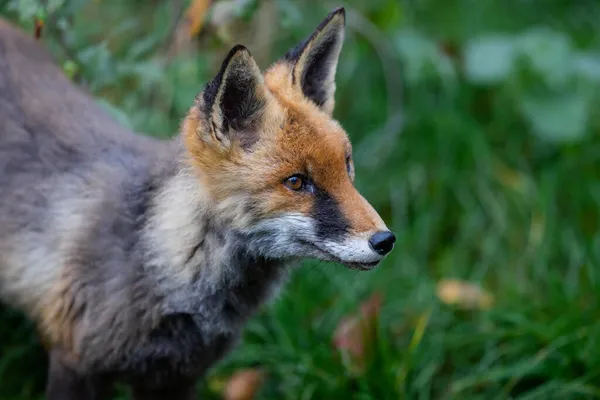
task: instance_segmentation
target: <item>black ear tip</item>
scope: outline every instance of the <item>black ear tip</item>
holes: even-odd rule
[[[240,44],[236,44],[238,45],[233,46],[224,59],[222,63],[220,71],[220,75],[222,75],[229,65],[234,58],[243,55],[247,59],[253,58],[248,48]]]
[[[331,13],[333,15],[340,14],[344,16],[345,16],[346,11],[344,6],[340,6],[340,7],[334,9]]]
[[[346,11],[344,5],[333,10],[329,15],[327,19],[330,20],[337,16],[340,16],[343,20],[345,24],[346,16]]]
[[[216,76],[206,84],[203,90],[202,94],[204,101],[208,107],[212,107],[213,103],[226,70],[231,62],[233,58],[242,53],[246,53],[246,57],[251,58],[251,53],[244,45],[238,44],[232,47],[224,59],[218,72]]]
[[[245,53],[249,56],[251,56],[249,49],[245,46],[241,44],[236,44],[238,45],[233,46],[225,58],[226,63],[230,60],[236,55],[240,53]]]
[[[346,14],[344,6],[337,8],[330,12],[324,20],[318,26],[313,34],[313,37],[317,33],[323,30],[333,22],[331,21],[335,21],[339,27],[339,23],[340,19],[343,27],[346,23]]]
[[[250,52],[244,45],[238,44],[233,46],[224,59],[221,65],[221,67],[216,80],[219,81],[227,68],[231,62],[233,58],[242,53],[245,53],[247,57],[252,57]]]

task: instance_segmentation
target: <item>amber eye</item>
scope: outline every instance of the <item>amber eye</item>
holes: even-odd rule
[[[286,179],[284,182],[287,187],[295,191],[301,190],[304,186],[304,181],[302,177],[295,175]]]
[[[347,172],[350,178],[353,179],[354,179],[354,169],[352,163],[352,159],[350,155],[349,154],[346,158],[346,164]]]

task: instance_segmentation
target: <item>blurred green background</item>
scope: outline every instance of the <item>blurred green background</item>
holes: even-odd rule
[[[203,399],[222,399],[230,375],[247,368],[259,368],[264,375],[256,399],[600,399],[600,213],[598,206],[600,199],[600,2],[593,0],[352,0],[344,2],[348,16],[347,36],[337,74],[336,115],[354,142],[358,186],[397,234],[397,248],[375,272],[353,272],[336,265],[308,262],[295,275],[278,300],[250,322],[243,343],[199,385]],[[328,12],[342,3],[301,0],[237,0],[208,2],[175,0],[0,0],[0,13],[34,34],[34,20],[44,20],[42,39],[75,82],[87,88],[119,121],[135,130],[163,138],[173,135],[195,96],[219,66],[225,53],[238,42],[248,46],[263,69],[312,31]],[[30,324],[12,310],[0,310],[0,399],[41,399],[45,378],[45,357]],[[352,327],[350,318],[362,312],[362,323]]]

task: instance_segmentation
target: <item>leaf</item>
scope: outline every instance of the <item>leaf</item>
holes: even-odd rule
[[[221,25],[226,25],[230,23],[247,11],[253,0],[224,0],[216,3],[212,9],[210,20],[211,24],[217,27]]]
[[[529,234],[529,240],[532,245],[536,246],[540,245],[544,237],[545,232],[546,228],[546,222],[545,218],[543,214],[539,212],[535,212],[532,217],[530,225]]]
[[[190,39],[199,34],[205,22],[208,11],[212,3],[212,0],[193,0],[186,10],[185,15],[178,24],[170,46],[169,53],[171,58],[174,57],[190,44]]]
[[[212,2],[211,0],[193,0],[189,7],[187,8],[186,13],[186,20],[187,28],[188,32],[191,37],[195,36],[199,33],[202,28],[209,8]]]
[[[518,38],[517,45],[521,54],[528,62],[531,66],[545,81],[551,87],[562,87],[572,75],[573,69],[571,44],[567,36],[561,33],[553,31],[549,29],[534,29],[527,32]]]
[[[46,3],[47,12],[49,13],[53,13],[55,12],[65,4],[65,0],[48,0]]]
[[[66,60],[63,64],[63,72],[64,70],[66,76],[71,80],[72,80],[79,71],[79,66],[72,60]]]
[[[493,297],[478,286],[474,284],[467,282],[454,279],[447,279],[439,282],[437,286],[437,296],[443,303],[456,306],[467,309],[489,309],[493,303]]]
[[[36,17],[34,23],[34,38],[38,40],[41,36],[43,28],[45,24],[45,16],[41,13],[40,12],[41,15]]]
[[[211,10],[210,21],[210,25],[215,28],[217,36],[222,40],[226,42],[233,40],[232,35],[233,28],[242,16],[249,14],[256,4],[256,0],[224,0],[215,3]]]
[[[456,77],[456,73],[449,56],[440,49],[435,42],[416,32],[407,31],[400,34],[396,42],[397,47],[404,62],[406,80],[411,83],[416,85],[428,78],[433,74],[436,78],[440,78],[444,80],[451,81]]]
[[[129,129],[134,129],[129,118],[126,113],[121,110],[107,101],[101,98],[97,98],[96,101],[103,108],[119,123]]]
[[[96,93],[100,88],[117,83],[118,79],[116,68],[118,63],[109,50],[107,42],[100,42],[84,49],[77,54],[78,61],[84,68],[88,74],[96,78],[90,82],[90,89]]]
[[[506,187],[522,195],[528,195],[531,184],[527,178],[524,174],[518,171],[511,168],[499,160],[494,160],[494,174],[500,183]]]
[[[595,55],[587,54],[576,54],[573,59],[574,67],[576,71],[579,75],[584,77],[591,81],[596,83],[600,83],[600,57]]]
[[[414,351],[418,347],[422,340],[426,329],[428,325],[431,314],[431,311],[423,314],[418,318],[412,338],[409,347],[410,351]]]
[[[264,375],[263,371],[256,369],[247,369],[235,373],[229,380],[226,385],[224,392],[224,400],[250,400],[254,399],[264,379]]]
[[[152,60],[148,61],[140,62],[124,62],[118,65],[117,66],[117,74],[121,77],[128,77],[132,76],[138,78],[142,86],[148,87],[161,82],[164,78],[165,73],[162,65]]]
[[[512,38],[508,36],[491,36],[480,37],[471,41],[465,46],[464,55],[464,68],[467,79],[474,83],[483,84],[496,84],[505,80],[514,70],[516,58],[516,53]]]
[[[357,314],[346,317],[339,323],[334,334],[333,340],[335,348],[339,350],[346,367],[352,374],[357,375],[363,374],[367,366],[367,360],[371,354],[373,341],[375,340],[375,329],[382,301],[381,294],[375,293],[367,300],[361,304],[360,310]]]
[[[18,15],[21,22],[28,22],[37,16],[43,8],[39,0],[14,0],[8,3],[7,10],[11,11],[15,11]]]
[[[588,105],[585,96],[581,93],[568,94],[539,97],[524,97],[520,100],[522,112],[532,126],[533,130],[540,138],[555,142],[564,143],[580,140],[586,134],[588,121]]]

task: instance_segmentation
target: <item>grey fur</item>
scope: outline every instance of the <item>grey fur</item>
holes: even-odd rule
[[[190,385],[237,342],[243,324],[287,274],[284,265],[249,253],[244,234],[226,228],[227,222],[211,214],[202,197],[188,189],[198,186],[197,180],[182,162],[184,150],[179,137],[165,143],[128,132],[114,122],[83,91],[70,84],[43,48],[0,20],[0,287],[3,299],[27,312],[32,319],[39,319],[59,280],[68,279],[64,294],[73,323],[72,348],[53,348],[47,398],[95,398],[116,378],[133,384],[140,398],[176,385]],[[168,216],[179,205],[176,222]],[[164,235],[179,235],[171,242]]]
[[[349,195],[352,212],[362,213],[362,226],[350,228],[336,202],[324,197],[314,205],[319,210],[309,215],[287,210],[265,215],[255,211],[257,201],[245,187],[211,199],[202,179],[211,174],[190,161],[190,131],[165,142],[129,132],[114,122],[86,93],[69,82],[41,45],[0,19],[0,298],[22,310],[35,321],[51,356],[46,399],[106,399],[115,380],[132,384],[135,399],[193,398],[195,381],[237,344],[245,322],[269,299],[286,278],[292,261],[304,256],[338,262],[351,268],[372,269],[383,257],[368,245],[373,232],[387,229],[380,217],[353,187]],[[262,116],[272,98],[262,89],[255,93],[231,84],[208,85],[222,110],[211,114],[213,123],[228,118],[227,128],[249,130],[245,120]],[[262,82],[262,75],[246,50],[234,54],[254,78],[250,89]],[[204,142],[217,132],[202,128],[205,118],[192,133]],[[275,124],[261,126],[261,135],[274,135],[280,121]],[[240,108],[235,102],[243,91],[248,104]],[[258,139],[252,138],[253,142],[239,141],[247,152]],[[189,113],[193,115],[211,95],[207,95]],[[328,20],[340,26],[340,11]],[[225,173],[219,182],[229,184],[231,176]],[[329,98],[326,109],[334,107]]]

